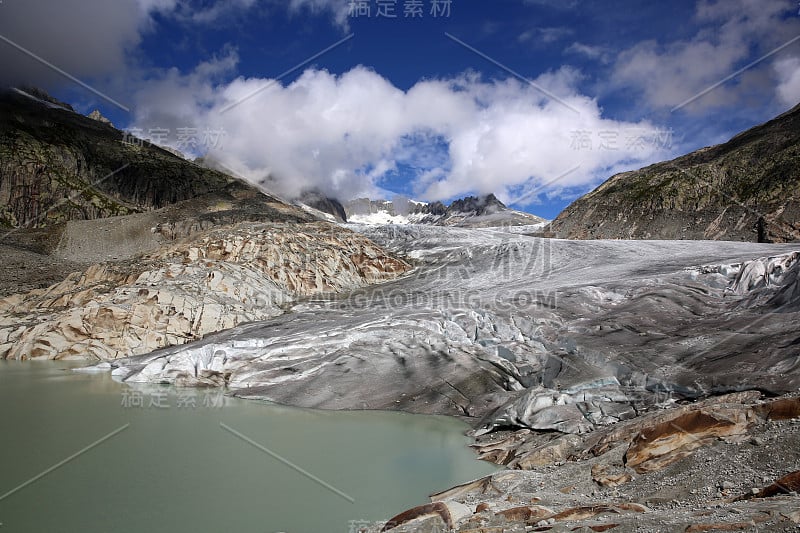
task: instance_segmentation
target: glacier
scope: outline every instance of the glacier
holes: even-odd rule
[[[411,262],[415,269],[396,280],[333,297],[310,296],[295,303],[285,314],[269,320],[244,324],[191,343],[109,362],[114,378],[127,383],[165,383],[181,386],[224,386],[235,396],[297,406],[330,409],[384,409],[456,416],[470,421],[477,434],[504,427],[556,430],[566,433],[582,433],[635,416],[644,408],[709,394],[756,388],[777,394],[800,388],[797,328],[792,313],[800,301],[797,274],[800,269],[799,246],[711,241],[574,241],[539,238],[505,228],[467,228],[418,225],[351,225],[352,229]]]

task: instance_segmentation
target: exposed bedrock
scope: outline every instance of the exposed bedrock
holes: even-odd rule
[[[0,299],[0,358],[22,359],[39,358],[83,358],[112,359],[133,354],[145,354],[161,347],[179,345],[243,323],[267,319],[284,313],[284,307],[295,301],[312,295],[342,292],[395,278],[411,268],[407,263],[393,257],[362,236],[323,222],[302,224],[248,222],[196,232],[167,244],[146,255],[120,262],[95,264],[50,287]]]
[[[431,495],[431,503],[398,514],[381,527],[383,531],[403,532],[436,531],[437,527],[460,532],[545,531],[654,531],[677,532],[702,531],[793,531],[800,522],[800,469],[800,398],[795,395],[776,399],[765,398],[755,390],[716,397],[671,409],[655,410],[628,421],[584,435],[562,435],[524,430],[495,436],[476,446],[482,457],[513,468]],[[378,532],[378,526],[363,531]]]

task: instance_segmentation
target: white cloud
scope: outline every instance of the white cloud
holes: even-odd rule
[[[573,34],[574,30],[570,28],[561,26],[563,27],[540,27],[527,30],[518,36],[517,39],[521,43],[533,40],[535,44],[549,44],[560,40]]]
[[[316,16],[321,15],[330,15],[333,24],[343,28],[348,27],[349,0],[271,0],[213,0],[209,1],[189,0],[136,0],[145,12],[153,12],[157,11],[163,14],[170,15],[183,22],[189,23],[206,24],[217,23],[222,19],[235,15],[245,13],[249,10],[259,8],[270,10],[282,10],[295,15],[309,13]]]
[[[774,66],[779,82],[777,89],[777,93],[781,103],[789,107],[793,107],[800,103],[800,58],[796,57],[789,57],[775,62]]]
[[[611,77],[616,87],[632,87],[640,89],[648,104],[657,107],[672,107],[681,104],[734,73],[752,59],[753,49],[758,54],[765,54],[800,33],[800,20],[793,16],[796,6],[788,0],[730,0],[718,1],[700,0],[697,5],[694,20],[700,29],[691,39],[662,43],[653,40],[641,42],[619,54]],[[741,83],[744,77],[770,78],[769,63],[765,62],[755,66],[743,75],[713,90],[686,106],[687,111],[698,112],[711,107],[736,104],[752,83]]]
[[[213,23],[226,16],[247,10],[254,6],[258,0],[227,0],[225,1],[219,1],[209,6],[193,10],[189,10],[185,18],[195,23],[206,24]]]
[[[608,63],[611,59],[610,49],[608,47],[596,45],[589,45],[579,42],[575,42],[565,49],[565,53],[571,53],[584,56],[592,60],[599,61],[602,63]]]
[[[472,72],[453,79],[420,81],[405,92],[369,68],[357,67],[337,77],[323,70],[307,70],[295,81],[286,85],[269,79],[241,78],[221,84],[213,76],[231,68],[236,56],[231,51],[184,77],[171,70],[139,92],[137,99],[135,125],[141,129],[188,127],[222,129],[226,134],[223,146],[210,150],[210,156],[255,182],[270,177],[278,193],[293,197],[303,189],[315,187],[341,198],[373,193],[386,185],[381,178],[401,166],[416,169],[411,186],[420,198],[431,200],[444,199],[476,192],[495,192],[508,199],[518,189],[544,184],[580,162],[581,168],[563,179],[557,186],[587,186],[612,170],[661,159],[666,151],[652,144],[630,146],[628,138],[634,130],[653,130],[651,123],[628,124],[604,119],[596,101],[577,93],[573,87],[580,74],[570,68],[540,76],[535,83],[563,96],[563,103],[548,99],[532,86],[512,79],[500,82],[485,82]],[[585,131],[594,149],[577,150],[573,142],[576,132]],[[616,148],[599,149],[598,142],[602,134],[616,135]],[[224,108],[261,89],[257,95],[223,113]]]
[[[160,12],[164,13],[173,11],[178,4],[178,0],[136,0],[142,13],[146,15],[156,12]]]
[[[350,0],[290,0],[289,5],[290,12],[299,13],[307,11],[313,14],[329,14],[332,18],[334,24],[346,30],[349,25],[349,10]]]

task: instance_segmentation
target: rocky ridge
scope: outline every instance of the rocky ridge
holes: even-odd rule
[[[310,190],[303,193],[300,197],[296,198],[293,202],[303,206],[307,206],[320,212],[325,218],[332,217],[330,220],[334,222],[347,222],[347,214],[343,205],[337,200],[329,197],[315,190]]]
[[[368,223],[421,224],[443,226],[468,227],[531,226],[541,226],[545,220],[537,216],[508,208],[492,194],[482,196],[470,196],[455,200],[448,206],[438,201],[430,203],[418,202],[399,196],[393,200],[370,200],[366,198],[355,199],[345,204],[345,210],[350,220],[357,223]]]
[[[768,122],[739,134],[723,144],[702,149],[670,161],[613,176],[595,190],[572,203],[552,223],[546,230],[557,237],[575,239],[698,239],[770,242],[788,242],[800,239],[800,105]]]
[[[17,91],[0,91],[0,226],[11,228],[49,227],[72,220],[87,220],[148,211],[213,192],[235,185],[245,189],[249,186],[222,173],[192,164],[159,147],[127,135],[105,122],[81,115],[61,105],[52,104],[48,96],[40,91],[34,91],[37,96]]]

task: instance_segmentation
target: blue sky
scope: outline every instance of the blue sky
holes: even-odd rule
[[[419,1],[422,17],[405,16],[412,0],[353,2],[346,0],[203,0],[121,0],[117,4],[94,0],[31,0],[25,3],[8,0],[0,6],[0,34],[29,53],[0,42],[0,59],[10,67],[5,77],[41,85],[86,113],[97,107],[119,127],[207,159],[289,197],[313,187],[337,197],[406,195],[427,200],[447,200],[473,193],[495,193],[514,207],[552,218],[570,202],[614,174],[716,143],[790,108],[800,101],[800,9],[793,0],[676,1],[672,2],[513,0],[440,2],[438,16],[432,15],[433,0]],[[33,53],[106,96],[97,95],[31,58]]]

